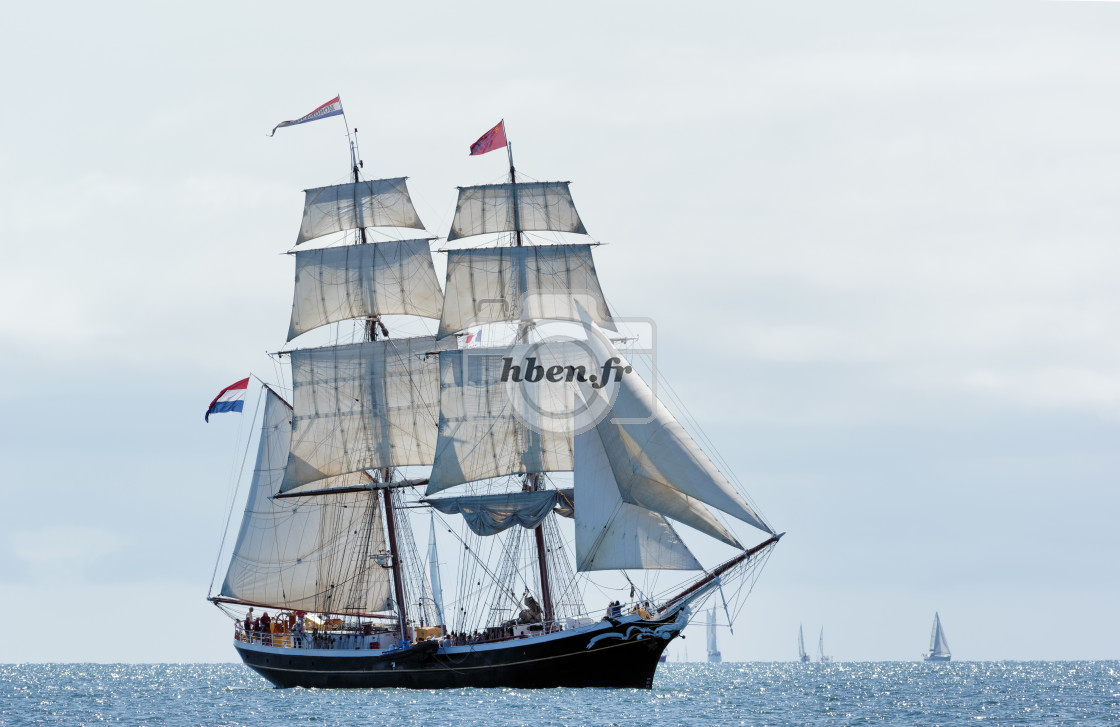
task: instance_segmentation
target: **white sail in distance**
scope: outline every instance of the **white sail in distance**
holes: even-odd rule
[[[371,612],[387,610],[390,590],[389,572],[355,557],[359,545],[370,553],[386,552],[380,510],[376,499],[367,492],[301,498],[273,499],[283,479],[291,436],[291,408],[276,395],[268,390],[252,480],[241,526],[221,591],[223,596],[265,606],[312,612]],[[349,477],[353,485],[370,478],[361,474]]]
[[[454,250],[449,250],[443,309],[438,336],[442,337],[483,324],[504,321],[525,321],[545,319],[575,321],[581,320],[581,309],[601,327],[613,330],[614,325],[600,286],[592,257],[591,245],[542,245]]]
[[[292,446],[281,492],[328,477],[364,470],[407,465],[431,465],[434,459],[439,411],[439,362],[433,352],[454,346],[454,338],[440,343],[432,337],[415,337],[290,351],[294,402]]]
[[[443,599],[435,532],[434,512],[430,513],[428,554],[429,584],[439,626],[446,626],[447,622],[444,616]]]
[[[586,234],[586,230],[576,211],[567,182],[530,182],[460,187],[457,205],[447,240],[452,241],[459,238],[483,234],[519,231],[553,231]]]
[[[361,181],[305,190],[305,203],[301,227],[296,241],[297,245],[330,233],[372,227],[391,227],[423,229],[423,225],[416,212],[407,189],[405,178],[398,178]]]
[[[312,329],[334,322],[374,315],[411,315],[439,319],[443,308],[443,294],[436,275],[427,238],[304,250],[296,252],[295,288],[292,314],[287,341]]]
[[[935,618],[931,632],[930,655],[937,657],[946,657],[950,656],[950,649],[939,619],[939,614],[935,612]]]

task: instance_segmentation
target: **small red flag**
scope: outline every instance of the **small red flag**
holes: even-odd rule
[[[507,145],[506,136],[504,126],[504,119],[494,127],[481,136],[470,148],[470,155],[480,155],[496,149],[503,148]]]

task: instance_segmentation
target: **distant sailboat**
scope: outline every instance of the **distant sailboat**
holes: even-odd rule
[[[803,627],[799,624],[799,634],[798,641],[799,659],[801,663],[808,663],[811,661],[810,657],[805,650],[803,632]]]
[[[831,656],[825,656],[823,644],[823,626],[820,633],[818,645],[818,659],[820,663],[831,663],[833,660]]]
[[[930,645],[929,650],[923,657],[925,661],[950,661],[951,657],[950,649],[945,636],[939,617],[938,613],[935,612],[935,617],[932,628]]]
[[[720,651],[718,650],[716,633],[717,627],[715,606],[713,605],[709,614],[709,619],[707,627],[707,639],[708,661],[712,663],[719,663],[723,660]]]

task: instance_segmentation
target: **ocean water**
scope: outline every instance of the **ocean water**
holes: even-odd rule
[[[67,664],[0,665],[0,725],[93,725],[111,723],[134,725],[381,725],[466,726],[523,725],[530,727],[597,725],[841,725],[886,724],[911,725],[1120,725],[1120,661],[1080,662],[964,662],[944,664],[889,662],[800,665],[791,663],[661,664],[652,690],[560,689],[549,690],[477,689],[429,691],[391,690],[276,690],[241,664],[139,665]]]

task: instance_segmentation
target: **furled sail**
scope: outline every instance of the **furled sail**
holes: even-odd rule
[[[546,347],[478,348],[442,351],[439,360],[440,392],[439,428],[433,468],[427,490],[429,495],[456,485],[502,475],[571,470],[573,461],[571,427],[543,427],[540,418],[548,412],[558,412],[565,421],[571,415],[576,390],[562,386],[534,386],[525,382],[524,389],[512,378],[502,381],[505,368],[515,360],[523,366],[526,358],[535,358],[543,371],[564,357],[558,343]],[[519,396],[526,391],[540,393],[541,399],[527,400]]]
[[[256,463],[242,524],[221,592],[223,596],[259,604],[311,612],[373,612],[387,609],[390,590],[389,571],[369,560],[356,557],[359,549],[372,555],[386,552],[380,512],[376,497],[369,492],[277,500],[271,498],[278,490],[288,458],[292,413],[287,404],[269,390],[267,396]],[[355,482],[369,477],[361,473],[347,477]]]
[[[416,212],[407,189],[405,178],[398,178],[362,181],[305,190],[305,205],[297,245],[329,233],[371,227],[393,227],[423,229],[423,225]]]
[[[435,271],[427,238],[305,250],[296,252],[295,293],[288,340],[317,327],[338,321],[372,315],[400,314],[440,319],[443,305],[443,296]]]
[[[290,351],[294,401],[292,445],[281,493],[324,478],[361,470],[406,465],[430,465],[434,460],[439,408],[439,364],[432,352],[455,346],[454,338],[438,343],[434,337],[415,337]]]
[[[580,307],[599,326],[613,330],[614,326],[602,292],[592,258],[590,245],[537,245],[455,250],[449,250],[445,297],[438,337],[442,337],[482,324],[500,321],[547,319],[581,321]]]
[[[587,234],[575,208],[567,182],[530,182],[461,187],[451,229],[447,237],[448,241],[480,234],[519,231],[554,231]]]
[[[430,499],[424,501],[445,514],[461,514],[469,528],[480,536],[494,535],[516,525],[529,529],[535,528],[551,513],[558,509],[560,514],[572,515],[573,490],[543,490]]]
[[[574,488],[576,497],[575,517],[576,558],[578,571],[625,569],[662,569],[699,570],[701,566],[666,519],[659,514],[623,501],[605,450],[595,429],[576,435]]]

